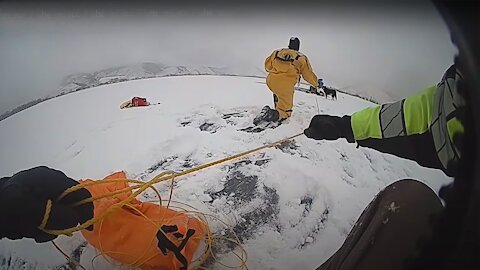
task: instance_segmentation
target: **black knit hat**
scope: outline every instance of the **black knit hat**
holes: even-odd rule
[[[291,37],[290,39],[288,48],[291,49],[298,51],[299,51],[300,43],[299,39],[296,37]]]

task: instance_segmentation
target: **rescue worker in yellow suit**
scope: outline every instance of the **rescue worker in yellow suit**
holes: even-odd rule
[[[300,42],[297,37],[291,37],[288,48],[274,50],[270,56],[265,59],[265,68],[268,73],[267,80],[267,85],[273,93],[275,109],[271,109],[268,105],[264,107],[260,115],[254,119],[254,124],[257,125],[262,122],[280,122],[290,117],[292,113],[294,90],[294,86],[300,80],[300,76],[313,86],[317,88],[319,85],[319,81],[312,68],[306,55],[299,52]]]

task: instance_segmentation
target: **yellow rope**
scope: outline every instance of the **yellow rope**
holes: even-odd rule
[[[176,174],[172,171],[166,171],[159,174],[147,182],[131,179],[109,179],[83,183],[74,186],[64,191],[57,200],[60,200],[71,193],[86,187],[94,185],[123,181],[136,184],[127,188],[99,196],[86,199],[74,204],[75,206],[107,198],[111,198],[126,192],[132,192],[130,196],[123,200],[112,205],[109,209],[98,216],[91,219],[75,227],[61,230],[50,230],[45,228],[51,213],[52,201],[48,199],[45,209],[45,213],[41,223],[38,227],[40,230],[53,235],[71,235],[75,232],[82,230],[96,223],[101,222],[108,216],[112,214],[119,209],[125,206],[130,207],[129,203],[148,188],[152,188],[157,195],[161,207],[162,200],[158,191],[153,185],[164,181],[171,180],[169,198],[167,201],[167,208],[170,207],[171,198],[173,193],[174,179],[178,177],[183,176],[210,167],[268,148],[275,146],[304,134],[300,133],[281,140],[215,161],[192,168]],[[204,216],[203,222],[207,227],[207,236],[205,240],[207,244],[207,248],[204,254],[197,259],[202,264],[210,255],[215,259],[211,246],[213,241],[212,233],[208,228],[208,224],[204,213],[193,211]],[[232,231],[236,239],[222,238],[225,240],[238,244],[241,249],[241,254],[239,255],[234,252],[234,255],[242,261],[241,268],[246,268],[246,252],[242,246],[240,241],[233,230]],[[140,265],[137,259],[133,264],[137,267],[149,260],[143,260]],[[69,257],[58,248],[54,242],[57,249],[61,251],[68,259]],[[223,265],[228,268],[234,268],[234,267]],[[101,251],[103,255],[109,253]],[[154,224],[153,220],[148,219]]]
[[[44,229],[47,223],[50,216],[52,206],[52,202],[51,200],[47,200],[45,212],[44,216],[40,225],[39,227],[42,231]]]
[[[103,213],[99,216],[91,219],[84,223],[72,228],[60,230],[49,230],[39,226],[39,228],[47,233],[54,235],[70,235],[73,233],[84,229],[103,219],[124,206],[131,201],[148,188],[158,183],[185,175],[210,167],[238,158],[263,149],[272,147],[299,136],[304,133],[300,133],[284,139],[247,151],[234,155],[186,170],[179,173],[172,173],[171,171],[163,172],[156,176],[151,180],[140,185],[132,187],[132,189],[138,188],[139,189],[126,199],[113,205],[110,209]],[[78,184],[66,190],[60,195],[59,200],[70,193],[88,186],[110,182],[114,182],[107,180],[101,180],[93,182]],[[42,224],[47,222],[52,208],[47,205],[46,210]],[[76,204],[77,205],[88,202],[92,199],[89,198]],[[135,182],[132,179],[127,179],[131,182]]]

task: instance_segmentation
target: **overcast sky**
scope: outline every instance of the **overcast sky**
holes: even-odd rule
[[[287,3],[258,5],[250,2],[235,6],[199,5],[187,8],[179,6],[145,6],[137,7],[116,5],[94,6],[79,6],[31,5],[0,2],[0,114],[21,104],[57,91],[63,78],[68,75],[81,72],[93,72],[105,68],[144,62],[159,62],[170,65],[203,65],[251,70],[253,66],[263,69],[264,59],[275,49],[287,46],[290,36],[298,36],[301,41],[300,50],[308,56],[316,73],[329,84],[342,88],[358,89],[380,94],[384,92],[395,98],[405,97],[438,81],[447,67],[451,64],[455,50],[440,16],[429,2],[405,5],[380,5],[374,2],[360,5],[344,2],[335,6],[324,2],[313,6],[294,1]]]

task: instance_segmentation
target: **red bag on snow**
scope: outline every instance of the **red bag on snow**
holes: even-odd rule
[[[132,104],[134,107],[143,106],[149,106],[150,104],[147,100],[146,98],[137,97],[133,97],[132,100]]]

